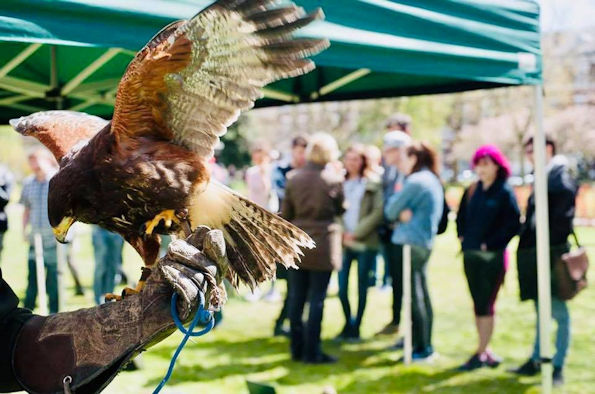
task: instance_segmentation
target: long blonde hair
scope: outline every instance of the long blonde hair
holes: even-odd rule
[[[308,161],[321,165],[325,165],[330,162],[337,160],[339,156],[339,152],[338,145],[334,137],[327,133],[323,132],[319,132],[314,134],[309,138],[309,142],[306,151],[306,157]]]

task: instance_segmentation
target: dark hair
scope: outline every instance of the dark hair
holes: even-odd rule
[[[556,156],[556,144],[554,140],[551,136],[547,135],[545,137],[546,142],[546,146],[550,146],[552,149],[552,154]],[[525,148],[528,146],[533,145],[534,141],[534,137],[530,136],[525,142],[523,146]]]
[[[297,136],[292,139],[291,146],[293,148],[297,147],[301,147],[306,148],[308,144],[308,142],[306,138],[302,136]]]
[[[438,164],[437,155],[434,149],[427,144],[423,142],[415,142],[407,148],[407,156],[416,156],[416,162],[411,171],[411,173],[417,172],[421,170],[425,167],[427,168],[439,178]]]
[[[409,129],[412,121],[410,116],[406,114],[402,113],[395,113],[388,118],[385,123],[385,129],[390,130],[399,130],[405,132],[409,134]]]
[[[368,167],[368,159],[365,153],[365,148],[363,145],[359,144],[353,144],[347,148],[344,154],[344,158],[349,152],[351,152],[355,153],[361,157],[362,163],[358,171],[358,173],[360,177],[364,177],[365,172]]]

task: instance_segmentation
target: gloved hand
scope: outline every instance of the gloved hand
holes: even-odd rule
[[[13,360],[14,372],[21,386],[29,392],[42,393],[66,392],[93,393],[101,391],[115,376],[120,369],[136,355],[164,339],[176,330],[170,311],[170,303],[174,289],[178,294],[178,314],[183,321],[189,321],[196,311],[200,298],[208,300],[207,308],[218,309],[225,301],[225,295],[220,284],[227,267],[223,234],[218,230],[200,227],[185,240],[175,240],[170,245],[166,256],[157,263],[140,294],[127,296],[121,301],[104,304],[97,307],[43,317],[36,316],[28,320],[21,330],[14,349]]]

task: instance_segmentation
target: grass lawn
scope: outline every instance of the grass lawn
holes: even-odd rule
[[[340,358],[340,363],[330,366],[308,366],[290,361],[287,339],[270,337],[274,321],[281,307],[281,303],[247,302],[240,297],[232,298],[225,307],[223,324],[214,331],[189,343],[180,356],[172,377],[163,393],[247,393],[246,380],[271,383],[281,393],[321,393],[325,387],[332,386],[340,393],[408,393],[432,391],[450,393],[539,393],[540,378],[516,378],[504,370],[525,361],[530,352],[534,335],[535,314],[532,303],[519,303],[515,264],[511,266],[498,301],[498,321],[492,344],[493,350],[504,358],[504,365],[494,370],[485,369],[470,373],[460,373],[452,370],[471,354],[476,343],[471,302],[463,272],[461,258],[457,256],[459,246],[451,223],[448,233],[439,237],[431,259],[429,271],[430,289],[435,312],[434,345],[440,356],[434,364],[407,366],[397,363],[402,353],[386,349],[394,342],[391,338],[376,339],[371,336],[388,322],[390,314],[390,294],[371,289],[362,330],[363,342],[355,344],[337,344],[331,340],[341,329],[344,322],[336,292],[332,290],[326,302],[323,326],[324,350]],[[595,324],[595,286],[591,286],[570,304],[572,320],[572,343],[566,369],[567,384],[558,392],[581,393],[595,392],[595,345],[592,340]],[[151,393],[166,371],[171,356],[183,335],[177,333],[142,355],[142,369],[134,372],[122,372],[104,392],[111,393]],[[4,277],[19,295],[23,295],[26,284],[26,245],[18,228],[20,207],[11,204],[10,211],[13,227],[6,236],[1,265]],[[70,310],[92,304],[92,259],[88,228],[83,228],[74,254],[86,289],[85,296],[75,297],[71,279],[66,275],[66,307]],[[134,277],[140,274],[140,262],[134,251],[127,247],[125,254],[125,270]],[[579,236],[583,243],[590,245],[591,262],[595,262],[595,228],[580,228]],[[283,290],[284,284],[281,280],[278,287]]]

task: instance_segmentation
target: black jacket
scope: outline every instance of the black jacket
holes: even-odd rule
[[[0,392],[5,392],[21,390],[13,374],[12,367],[12,355],[17,336],[24,323],[34,315],[29,310],[18,308],[18,304],[19,300],[7,283],[2,278],[2,272],[0,268]]]
[[[550,238],[550,245],[561,245],[566,243],[568,237],[574,228],[572,224],[575,213],[575,199],[578,189],[577,182],[571,175],[568,170],[567,161],[563,156],[555,156],[551,161],[549,165],[548,178],[548,203]],[[522,226],[520,234],[519,249],[536,248],[536,232],[535,199],[534,193],[532,193],[528,201],[526,216],[526,220]]]
[[[462,250],[479,250],[484,242],[489,250],[501,250],[505,249],[510,240],[518,233],[520,226],[519,219],[520,215],[514,192],[505,180],[498,179],[485,191],[480,180],[477,184],[470,199],[468,195],[470,188],[465,191],[461,200],[456,221],[458,236],[463,237]]]
[[[7,216],[5,212],[5,208],[9,201],[13,182],[12,175],[6,168],[0,165],[0,232],[6,232],[8,225]]]

